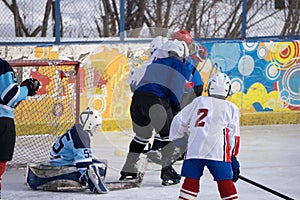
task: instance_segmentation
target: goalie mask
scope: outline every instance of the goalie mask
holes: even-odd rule
[[[208,95],[214,97],[222,99],[226,99],[226,98],[229,94],[231,87],[231,82],[229,76],[223,73],[216,73],[212,75],[211,76],[208,81]]]
[[[88,107],[88,108],[81,113],[79,119],[80,124],[83,126],[83,130],[84,130],[90,133],[92,137],[92,134],[96,132],[96,129],[102,125],[102,117],[98,111],[94,109],[92,109]]]

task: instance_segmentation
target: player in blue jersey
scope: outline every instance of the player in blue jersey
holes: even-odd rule
[[[124,180],[130,178],[136,178],[137,174],[137,162],[142,152],[152,136],[153,129],[163,137],[169,137],[169,129],[173,116],[170,104],[179,105],[184,92],[184,84],[186,80],[183,60],[187,56],[188,52],[187,46],[183,42],[176,40],[171,40],[166,43],[168,51],[168,57],[155,60],[152,64],[148,65],[144,75],[135,87],[130,108],[130,112],[132,120],[133,128],[135,135],[129,146],[129,151],[124,165],[120,173],[121,175],[120,180]],[[162,145],[162,161],[161,178],[163,181],[163,185],[167,185],[170,180],[175,184],[178,183],[181,178],[172,167],[170,158],[174,150],[170,141],[165,141]]]
[[[1,178],[5,170],[7,161],[12,160],[14,150],[16,133],[14,121],[14,110],[20,101],[25,100],[29,96],[34,96],[40,85],[39,81],[35,79],[30,78],[23,81],[19,87],[16,77],[14,73],[13,69],[7,61],[0,59],[0,192],[1,190]]]
[[[58,170],[56,176],[39,177],[35,172],[28,167],[27,178],[27,182],[31,189],[37,189],[53,186],[60,180],[65,179],[69,180],[69,182],[74,181],[87,186],[88,186],[92,193],[107,193],[108,191],[104,183],[104,179],[106,174],[107,165],[106,162],[100,161],[92,158],[91,143],[90,138],[96,131],[96,129],[102,125],[102,118],[99,112],[93,109],[88,108],[80,114],[79,123],[70,128],[67,132],[59,137],[54,144],[50,152],[50,166],[61,166],[76,167],[77,170],[69,173],[63,173]]]
[[[198,64],[204,61],[206,57],[206,49],[202,46],[200,46],[194,42],[191,35],[187,31],[183,30],[179,30],[174,32],[172,36],[173,40],[177,39],[177,40],[185,42],[189,49],[189,55],[185,61],[185,76],[187,77],[187,81],[185,85],[185,92],[179,106],[173,107],[172,108],[173,115],[175,115],[183,108],[187,105],[192,102],[193,99],[197,97],[202,95],[203,87],[203,82],[200,73],[197,69]],[[161,148],[164,141],[169,141],[169,138],[163,138],[158,134],[156,134],[150,151],[148,151],[148,158],[154,162],[160,162],[160,154],[159,152]],[[178,158],[179,161],[183,159],[182,151],[174,154],[174,159]]]

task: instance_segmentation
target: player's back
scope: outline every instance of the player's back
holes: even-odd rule
[[[59,166],[74,165],[80,163],[80,162],[85,163],[89,163],[92,161],[91,152],[90,142],[90,138],[87,132],[84,131],[81,125],[77,124],[76,124],[69,130],[64,134],[59,137],[55,142],[50,152],[51,158],[50,163],[55,166]]]
[[[200,96],[195,99],[189,106],[183,117],[189,117],[190,123],[189,150],[187,154],[187,158],[201,158],[219,160],[223,160],[225,153],[229,153],[225,148],[227,144],[234,135],[238,131],[239,127],[239,112],[237,107],[232,103],[228,101],[212,97]],[[188,116],[188,112],[191,114]]]

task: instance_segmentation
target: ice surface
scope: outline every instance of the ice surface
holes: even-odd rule
[[[241,149],[238,157],[241,165],[241,175],[272,189],[295,199],[300,199],[300,192],[299,188],[300,178],[300,125],[275,125],[271,126],[250,126],[241,128]],[[28,199],[33,200],[62,199],[67,200],[92,199],[113,199],[117,200],[142,199],[149,200],[164,199],[177,199],[181,184],[170,186],[161,186],[160,173],[160,166],[150,163],[148,167],[142,187],[128,190],[116,191],[101,195],[91,194],[89,191],[72,193],[66,192],[54,192],[34,191],[27,188],[24,183],[25,169],[8,169],[4,174],[2,186],[2,198],[11,200]],[[129,142],[131,140],[130,133],[118,132],[106,132],[93,136],[92,141],[93,155],[98,158],[103,159],[107,159],[109,167],[107,175],[107,180],[117,180],[119,177],[119,172],[125,160],[125,152],[127,151]],[[266,191],[249,184],[239,179],[236,184],[240,199],[244,200],[253,199],[259,200],[282,199]],[[220,199],[216,185],[208,171],[206,170],[201,180],[201,190],[197,199],[202,199],[211,200]],[[179,173],[182,163],[178,163],[173,166]]]

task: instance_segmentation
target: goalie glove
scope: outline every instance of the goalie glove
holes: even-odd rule
[[[21,84],[20,86],[26,86],[28,89],[28,96],[33,96],[35,95],[37,90],[38,90],[40,86],[40,82],[37,79],[31,78],[24,80]]]
[[[238,180],[240,172],[240,166],[239,162],[238,162],[236,157],[232,157],[231,159],[231,163],[233,174],[233,176],[232,181],[235,182]]]

